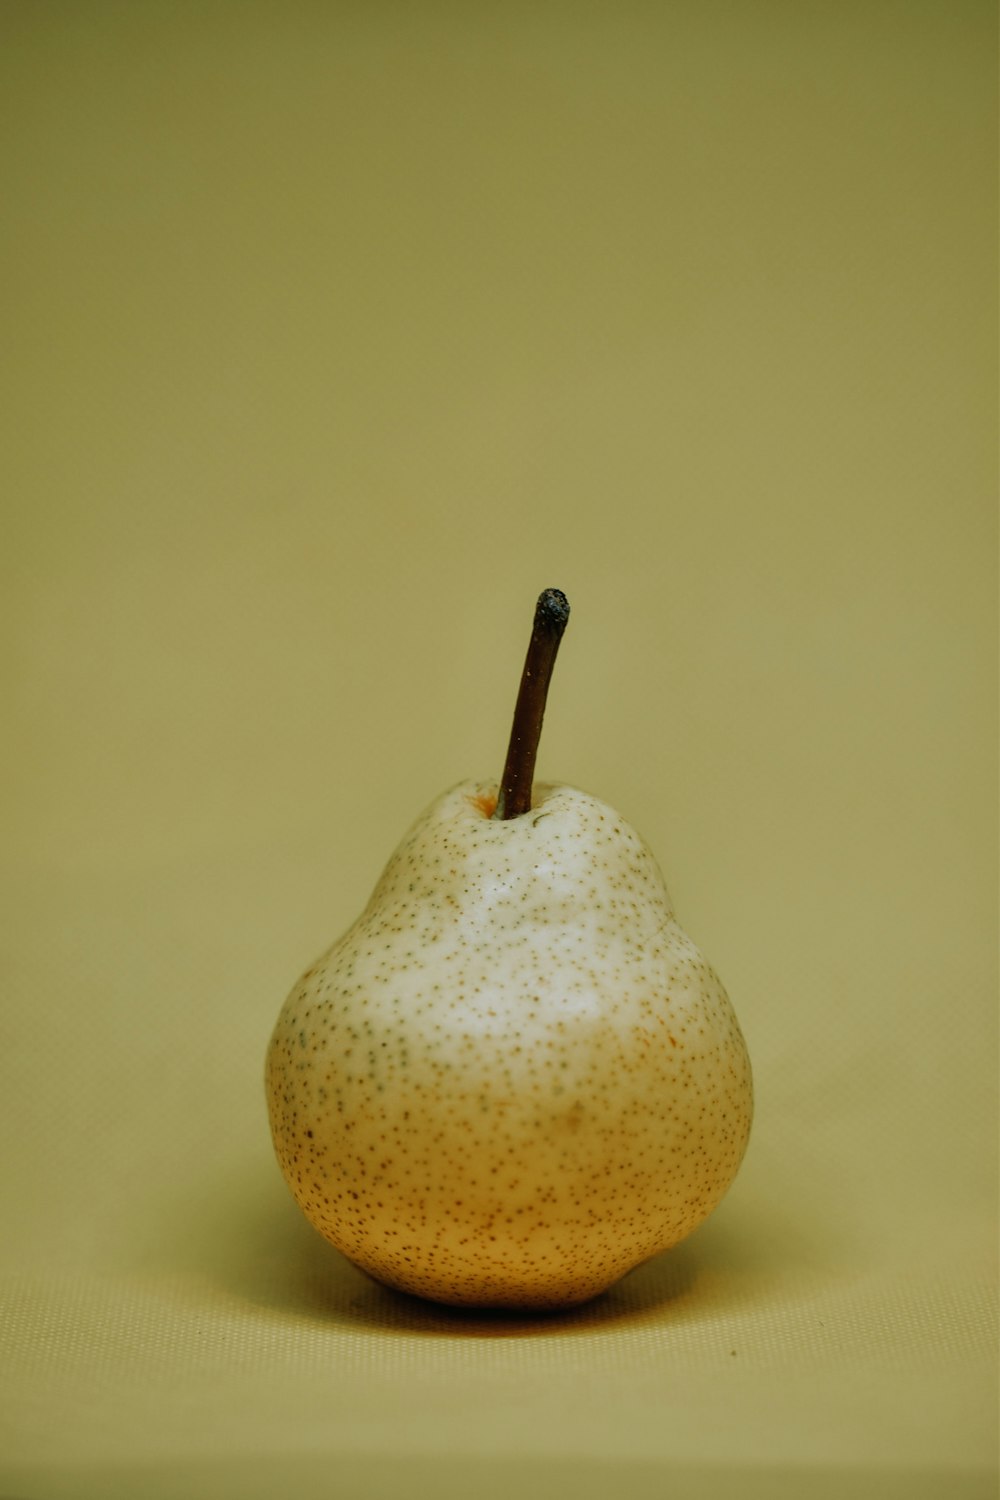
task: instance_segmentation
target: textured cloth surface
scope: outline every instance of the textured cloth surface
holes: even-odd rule
[[[995,12],[977,1],[502,7],[99,3],[5,6],[0,21],[4,266],[0,1016],[0,1494],[13,1500],[299,1496],[768,1497],[996,1495],[997,1069]],[[758,1114],[741,1176],[709,1223],[588,1307],[545,1318],[449,1312],[378,1288],[310,1231],[280,1180],[268,1138],[261,1073],[268,1035],[293,979],[355,916],[408,823],[450,783],[499,773],[534,596],[562,586],[574,607],[551,694],[538,772],[589,790],[621,810],[661,860],[679,917],[726,981],[754,1062]]]

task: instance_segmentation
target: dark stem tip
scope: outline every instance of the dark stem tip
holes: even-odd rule
[[[535,614],[535,628],[544,629],[560,637],[565,629],[570,613],[570,606],[565,594],[558,589],[550,588],[543,591],[537,602]]]

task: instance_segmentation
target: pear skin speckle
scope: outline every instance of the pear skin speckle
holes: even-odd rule
[[[735,1177],[747,1144],[754,1104],[746,1046],[727,995],[709,963],[678,925],[657,863],[637,833],[611,808],[573,787],[537,784],[530,812],[506,821],[491,820],[496,784],[466,782],[444,794],[414,824],[390,860],[361,918],[301,977],[281,1011],[267,1054],[266,1083],[274,1150],[292,1192],[309,1221],[355,1264],[386,1284],[439,1302],[481,1306],[554,1308],[588,1301],[646,1259],[683,1239],[714,1209]]]

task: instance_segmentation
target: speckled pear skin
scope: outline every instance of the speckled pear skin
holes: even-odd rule
[[[642,839],[612,808],[569,786],[535,785],[532,811],[510,820],[491,819],[497,785],[467,782],[442,795],[414,825],[394,853],[361,917],[298,982],[283,1007],[267,1053],[266,1082],[274,1145],[283,1173],[305,1216],[348,1258],[381,1282],[435,1301],[484,1307],[553,1308],[590,1300],[644,1260],[683,1239],[711,1212],[732,1182],[746,1148],[752,1116],[751,1070],[743,1038],[725,991],[706,959],[677,925],[660,870]]]

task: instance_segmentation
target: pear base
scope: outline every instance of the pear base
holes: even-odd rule
[[[428,1288],[376,1273],[365,1267],[351,1262],[377,1285],[425,1304],[461,1310],[518,1314],[556,1314],[584,1306],[598,1299],[629,1274],[627,1270],[607,1281],[584,1288],[577,1287],[561,1292],[550,1288],[514,1287],[503,1290],[459,1291],[449,1288]]]
[[[405,1271],[387,1265],[376,1255],[352,1253],[320,1228],[320,1234],[356,1268],[377,1285],[429,1304],[460,1309],[517,1313],[554,1313],[580,1307],[601,1297],[651,1257],[650,1253],[624,1256],[605,1255],[599,1260],[593,1256],[589,1274],[584,1273],[581,1262],[589,1257],[566,1249],[560,1268],[539,1272],[537,1265],[527,1264],[514,1253],[505,1267],[495,1265],[486,1270],[480,1262],[449,1257],[439,1266],[416,1263]]]

